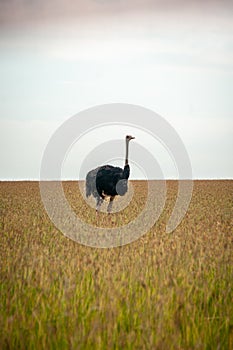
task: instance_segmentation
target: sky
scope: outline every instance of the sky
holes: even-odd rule
[[[0,0],[0,179],[39,179],[41,162],[45,148],[50,138],[59,126],[72,116],[79,112],[96,105],[112,103],[126,103],[138,105],[151,109],[167,120],[180,136],[190,157],[194,178],[233,178],[232,150],[233,146],[233,1],[205,1],[107,0],[79,0],[75,1],[59,0],[44,1],[10,0]],[[67,178],[77,178],[77,169],[81,168],[84,157],[100,144],[112,138],[123,139],[126,131],[138,133],[137,142],[146,147],[156,158],[160,164],[165,178],[177,178],[177,172],[169,157],[159,144],[140,131],[108,128],[91,133],[85,140],[76,143],[64,162],[63,177]],[[132,178],[139,178],[141,174],[137,167],[132,166]],[[124,157],[122,150],[113,150],[113,158]],[[133,146],[130,155],[133,163]]]

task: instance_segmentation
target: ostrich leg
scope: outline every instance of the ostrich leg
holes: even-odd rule
[[[115,197],[116,196],[111,196],[110,199],[107,209],[108,214],[108,218],[109,224],[113,224],[114,223],[113,218],[110,214],[111,214],[112,207],[113,205],[113,201]]]
[[[96,217],[98,217],[98,213],[100,209],[102,202],[103,204],[103,199],[100,197],[97,198],[96,209]]]
[[[110,214],[112,209],[113,201],[115,197],[116,196],[111,196],[110,199],[107,209],[108,214]]]

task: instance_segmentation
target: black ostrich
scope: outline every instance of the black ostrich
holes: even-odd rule
[[[102,203],[105,198],[109,196],[110,199],[107,210],[110,214],[112,207],[114,199],[116,195],[124,196],[128,189],[128,180],[130,173],[130,168],[128,163],[129,141],[135,138],[127,134],[126,139],[126,151],[125,164],[124,169],[108,165],[101,166],[88,172],[86,179],[86,197],[88,197],[92,194],[96,200],[96,212],[97,214]]]

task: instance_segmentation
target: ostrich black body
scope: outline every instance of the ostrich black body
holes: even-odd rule
[[[126,165],[123,169],[109,165],[105,165],[105,166],[100,167],[97,172],[96,179],[96,188],[98,193],[100,197],[104,198],[106,195],[109,196],[113,196],[120,195],[122,196],[127,192],[128,188],[128,181],[127,181],[129,177],[130,171],[129,165]]]

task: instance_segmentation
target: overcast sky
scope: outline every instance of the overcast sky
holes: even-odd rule
[[[232,1],[204,1],[102,0],[81,0],[75,1],[59,0],[43,1],[9,0],[0,2],[0,179],[38,179],[42,155],[50,137],[65,120],[82,110],[96,105],[117,102],[135,104],[154,110],[169,122],[179,134],[189,154],[192,166],[194,178],[233,178],[232,150],[233,146],[233,8]],[[76,144],[64,164],[64,178],[75,178],[82,163],[83,157],[100,143],[117,136],[116,130],[110,131],[109,127],[100,139],[98,131],[81,144]],[[146,135],[138,133],[137,143],[147,147],[156,157],[161,165],[165,177],[176,177],[175,167],[171,166],[169,157],[162,150],[160,145],[148,141]],[[141,177],[137,169],[133,167],[132,178]],[[113,156],[117,158],[122,155],[113,149]],[[121,136],[119,128],[118,140],[125,137],[124,129]]]

